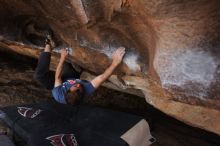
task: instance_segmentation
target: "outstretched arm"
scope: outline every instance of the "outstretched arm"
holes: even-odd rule
[[[55,76],[55,82],[54,87],[56,87],[62,84],[61,76],[62,74],[64,63],[66,58],[68,54],[68,51],[66,49],[62,49],[61,51],[61,55],[60,60],[56,69]]]
[[[104,71],[104,73],[98,76],[91,81],[91,83],[94,87],[95,88],[97,89],[99,86],[111,76],[113,72],[116,68],[121,62],[125,53],[125,48],[123,47],[118,48],[113,54],[112,57],[112,62],[110,66]]]

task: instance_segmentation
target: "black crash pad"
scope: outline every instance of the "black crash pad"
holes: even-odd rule
[[[9,137],[5,135],[0,135],[0,146],[15,146]]]
[[[8,107],[1,109],[2,113],[5,115],[3,119],[17,134],[19,136],[30,146],[49,146],[51,145],[60,146],[64,145],[69,146],[126,146],[129,145],[122,139],[120,137],[143,118],[141,117],[125,113],[90,106],[86,105],[72,106],[60,104],[53,102],[45,102],[43,103]]]

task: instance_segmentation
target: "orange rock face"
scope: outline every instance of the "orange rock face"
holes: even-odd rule
[[[68,46],[73,49],[73,53],[69,60],[80,65],[95,75],[101,73],[109,65],[112,52],[118,47],[122,46],[126,47],[126,53],[123,64],[115,73],[110,80],[113,84],[117,85],[119,89],[130,88],[140,89],[145,95],[146,101],[162,111],[179,119],[189,124],[220,134],[220,72],[219,68],[220,60],[220,2],[217,0],[196,0],[192,1],[184,0],[100,0],[93,1],[89,0],[66,0],[62,1],[52,0],[23,1],[7,0],[0,0],[0,46],[9,49],[18,53],[28,55],[36,58],[39,50],[34,49],[42,46],[44,40],[45,30],[51,29],[53,32],[58,45],[57,49]],[[58,58],[56,54],[51,68],[55,68]]]

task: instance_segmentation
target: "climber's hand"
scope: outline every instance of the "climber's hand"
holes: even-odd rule
[[[125,49],[124,47],[120,47],[113,53],[112,58],[112,63],[103,73],[96,77],[92,80],[91,79],[91,83],[95,89],[96,89],[102,85],[100,84],[103,84],[112,74],[117,67],[121,62],[125,53]]]
[[[62,50],[61,48],[61,59],[64,59],[65,60],[68,55],[68,50],[63,48]]]
[[[113,53],[112,58],[112,64],[116,66],[118,66],[121,62],[125,53],[125,48],[124,47],[120,47]]]

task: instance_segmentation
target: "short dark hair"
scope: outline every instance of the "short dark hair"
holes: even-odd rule
[[[67,104],[76,105],[80,105],[78,104],[82,103],[83,99],[83,94],[78,90],[75,92],[68,92],[65,97],[66,97],[66,100]]]

